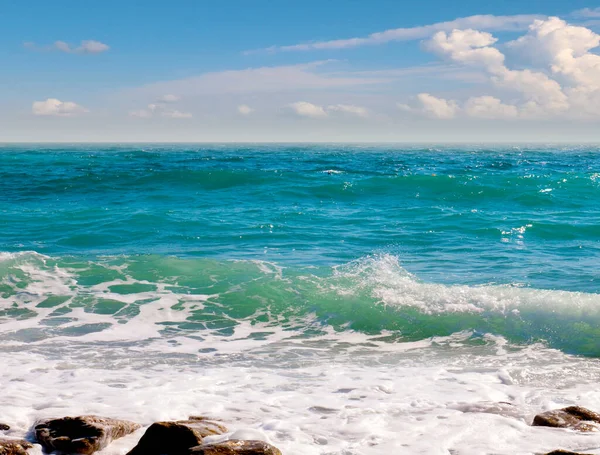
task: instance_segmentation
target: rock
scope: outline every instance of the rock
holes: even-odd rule
[[[135,423],[127,421],[88,415],[89,416],[67,417],[40,421],[34,429],[36,439],[49,453],[56,450],[66,453],[89,454],[103,449],[114,440],[129,434],[142,427]]]
[[[585,454],[579,453],[563,450],[555,450],[544,455],[592,455],[590,454]]]
[[[568,428],[580,431],[595,431],[600,428],[595,424],[600,424],[600,414],[594,412],[582,407],[577,406],[573,406],[565,408],[546,412],[535,416],[532,426],[545,426],[559,428]]]
[[[10,426],[6,424],[2,423],[0,423],[0,430],[4,431],[9,430],[10,430]]]
[[[146,431],[136,446],[126,455],[170,455],[187,454],[190,448],[197,446],[202,443],[204,437],[212,435],[218,435],[228,432],[227,428],[219,422],[202,417],[191,417],[188,421],[158,422],[151,425]]]
[[[14,439],[0,438],[0,455],[27,455],[27,449],[33,448],[33,445],[27,441],[20,439]]]
[[[207,444],[192,448],[189,453],[191,455],[282,455],[280,450],[273,446],[263,441],[253,440],[230,440],[222,442]]]

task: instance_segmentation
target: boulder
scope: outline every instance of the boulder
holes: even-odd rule
[[[222,442],[205,444],[191,449],[188,455],[282,455],[280,450],[273,446],[263,441],[255,440],[228,440]]]
[[[599,429],[598,424],[600,424],[600,414],[594,412],[582,407],[576,406],[572,406],[566,408],[555,410],[545,412],[534,417],[532,426],[544,426],[558,428],[568,428],[580,431],[595,431]]]
[[[204,437],[214,435],[218,435],[228,432],[227,428],[219,422],[202,417],[192,417],[188,420],[183,421],[161,422],[156,422],[149,427],[138,443],[127,455],[172,455],[187,454],[190,448],[197,446],[202,443]]]
[[[39,421],[34,429],[36,440],[49,452],[56,451],[75,454],[91,454],[104,448],[114,440],[129,434],[142,427],[136,423],[90,415],[85,416],[69,417]]]
[[[0,430],[5,431],[10,429],[10,426],[6,424],[2,423],[0,423]]]
[[[21,439],[14,439],[0,438],[0,455],[27,455],[27,449],[34,447],[29,442]]]

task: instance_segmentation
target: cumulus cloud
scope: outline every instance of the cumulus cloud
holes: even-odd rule
[[[97,54],[108,51],[110,47],[104,43],[94,40],[84,40],[80,42],[79,46],[74,46],[62,41],[55,41],[52,45],[46,46],[37,46],[35,43],[29,42],[24,43],[24,46],[32,50],[47,51],[57,51],[75,54]]]
[[[336,114],[350,116],[365,118],[368,117],[369,113],[368,109],[360,106],[344,104],[329,105],[325,107],[302,101],[288,105],[297,115],[304,117],[317,118],[325,118]]]
[[[507,119],[516,118],[519,114],[517,107],[513,105],[505,104],[499,99],[492,96],[481,96],[479,97],[473,97],[467,100],[464,107],[464,111],[469,117],[488,119]]]
[[[129,112],[129,116],[140,118],[150,118],[156,116],[167,118],[180,119],[188,119],[193,117],[192,113],[180,111],[180,110],[170,108],[169,104],[175,103],[181,99],[179,97],[172,95],[164,95],[159,97],[155,103],[148,104],[145,109],[134,110]]]
[[[289,107],[298,115],[302,117],[317,118],[324,118],[328,116],[328,115],[324,108],[320,106],[304,101],[301,101],[290,104]]]
[[[428,41],[423,45],[426,49],[437,53],[448,58],[453,61],[464,64],[480,66],[491,71],[497,71],[504,66],[504,55],[498,50],[490,46],[498,41],[490,33],[469,29],[466,30],[454,30],[448,34],[442,31],[438,32]]]
[[[526,111],[535,116],[545,116],[560,113],[569,108],[569,101],[560,84],[543,73],[530,70],[510,70],[505,68],[497,77],[492,79],[498,86],[520,92],[525,100]]]
[[[73,52],[78,53],[95,54],[104,52],[109,50],[109,46],[101,42],[93,40],[89,40],[85,41],[82,41],[79,47],[75,48]]]
[[[458,101],[436,97],[427,93],[422,93],[417,95],[411,104],[398,104],[398,108],[404,111],[420,114],[434,119],[449,120],[454,119],[460,116],[466,116],[481,119],[512,119],[519,116],[519,112],[516,106],[503,103],[500,99],[490,96],[471,97],[461,106]]]
[[[404,105],[398,106],[405,110],[410,110],[419,112],[431,118],[442,119],[451,119],[455,117],[459,110],[459,108],[456,101],[439,98],[427,93],[421,93],[416,96],[414,107]]]
[[[538,15],[514,15],[510,16],[476,15],[450,21],[415,27],[392,29],[374,33],[364,37],[358,37],[284,46],[275,46],[261,50],[270,52],[285,51],[302,51],[351,48],[359,46],[381,44],[393,41],[407,41],[427,38],[438,31],[451,31],[455,29],[474,28],[493,31],[516,31],[525,30],[534,19],[545,17]],[[248,51],[245,53],[252,53],[258,51]]]
[[[185,112],[173,109],[167,109],[163,106],[153,104],[149,104],[147,109],[134,110],[129,112],[130,117],[145,118],[149,118],[157,116],[168,118],[179,119],[188,119],[193,117],[193,114],[189,112]]]
[[[592,90],[598,90],[600,86],[600,56],[589,51],[600,46],[600,35],[585,27],[571,25],[560,19],[555,17],[544,21],[536,21],[531,25],[528,34],[508,44],[511,49],[516,50],[528,56],[535,55],[550,66],[552,73],[564,77],[569,84],[585,87]]]
[[[252,114],[254,111],[254,109],[247,105],[243,104],[237,107],[237,110],[239,114],[247,116],[248,115]]]
[[[585,27],[572,25],[558,18],[551,18],[546,21],[534,21],[526,35],[509,44],[510,48],[521,52],[526,55],[536,54],[540,60],[548,66],[554,78],[565,86],[565,91],[574,114],[578,116],[600,116],[600,55],[592,52],[600,46],[600,35]]]
[[[88,112],[88,110],[73,102],[66,101],[64,102],[54,98],[49,98],[44,101],[37,101],[32,104],[32,113],[37,116],[50,116],[69,117]]]
[[[333,105],[327,106],[327,111],[331,112],[335,112],[354,116],[363,117],[368,117],[369,112],[366,108],[359,106],[343,104]]]
[[[400,105],[403,109],[421,113],[434,118],[453,118],[459,113],[472,117],[485,118],[546,118],[559,116],[573,118],[600,116],[600,55],[594,51],[600,46],[600,35],[588,28],[580,25],[572,25],[557,17],[552,17],[542,20],[534,20],[525,35],[505,44],[505,48],[515,55],[530,63],[532,67],[523,69],[514,69],[507,66],[505,56],[497,47],[497,39],[488,32],[470,29],[437,32],[424,43],[424,48],[455,64],[476,68],[485,74],[490,85],[503,92],[511,91],[518,97],[507,104],[494,95],[473,96],[462,104],[425,93],[418,95],[413,105]]]
[[[425,48],[433,51],[449,59],[453,62],[481,68],[487,72],[492,83],[501,88],[516,91],[522,96],[526,107],[525,111],[533,115],[543,115],[559,113],[569,108],[568,99],[559,83],[549,77],[544,73],[528,69],[522,70],[513,70],[505,67],[505,56],[498,49],[491,47],[497,41],[490,33],[473,30],[455,30],[448,34],[439,31],[425,44]]]

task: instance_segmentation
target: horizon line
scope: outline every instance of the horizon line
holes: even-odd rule
[[[574,141],[561,140],[549,141],[526,140],[522,141],[464,141],[458,140],[436,141],[428,141],[416,140],[414,141],[0,141],[0,146],[11,145],[47,144],[66,145],[94,144],[103,145],[140,144],[179,145],[212,144],[226,145],[247,144],[297,144],[301,145],[322,144],[340,144],[349,145],[357,144],[377,145],[375,144],[388,145],[431,144],[433,145],[454,144],[541,144],[600,145],[600,140],[586,141],[588,140]]]

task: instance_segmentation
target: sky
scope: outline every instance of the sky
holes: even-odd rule
[[[3,0],[0,4],[0,142],[600,142],[600,3],[589,1],[528,0],[479,1],[321,0],[166,0],[85,2],[80,0]]]

